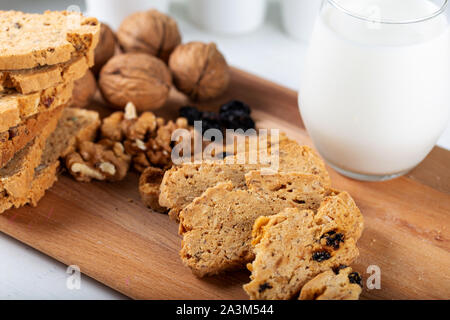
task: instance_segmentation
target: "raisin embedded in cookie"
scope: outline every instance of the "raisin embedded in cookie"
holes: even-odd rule
[[[356,243],[360,236],[363,228],[363,220],[362,215],[349,195],[344,192],[326,198],[316,213],[311,210],[287,209],[277,215],[257,218],[253,230],[253,244],[256,257],[253,263],[247,267],[252,273],[250,283],[243,287],[252,300],[273,300],[290,299],[296,296],[305,283],[321,273],[341,265],[350,265],[359,254]]]
[[[320,274],[306,284],[302,289],[299,300],[359,300],[359,297],[362,291],[362,281],[361,277],[357,272],[353,272],[351,267],[341,266],[332,271],[332,270]]]

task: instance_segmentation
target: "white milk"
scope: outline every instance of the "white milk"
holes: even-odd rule
[[[426,22],[403,25],[374,24],[354,18],[328,5],[323,10],[316,24],[308,56],[300,94],[300,108],[306,127],[320,153],[333,166],[355,173],[373,176],[388,176],[406,172],[421,162],[432,149],[448,122],[450,110],[450,55],[447,17],[442,15]],[[427,0],[339,0],[341,5],[353,11],[385,19],[412,19],[426,16],[438,11],[439,7]],[[373,5],[367,10],[366,3]]]

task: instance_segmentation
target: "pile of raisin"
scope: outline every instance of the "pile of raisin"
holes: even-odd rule
[[[202,121],[202,133],[210,129],[215,129],[222,130],[231,129],[236,130],[241,129],[245,131],[251,129],[255,129],[255,123],[251,116],[251,110],[249,106],[241,101],[233,100],[221,106],[219,113],[211,112],[203,112],[194,107],[190,106],[182,107],[180,110],[180,117],[183,117],[187,119],[190,125],[194,125],[194,121]]]
[[[241,129],[246,130],[255,128],[255,123],[251,117],[251,111],[250,107],[246,104],[238,100],[234,100],[224,105],[220,109],[219,116],[221,121],[224,128],[229,129],[235,129],[233,130]]]

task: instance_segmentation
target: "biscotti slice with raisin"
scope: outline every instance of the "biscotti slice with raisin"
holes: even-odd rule
[[[52,187],[57,180],[57,170],[60,164],[59,158],[63,157],[72,152],[76,143],[83,141],[90,141],[94,139],[100,124],[99,113],[83,109],[79,109],[65,108],[62,113],[57,126],[45,142],[39,165],[33,170],[33,178],[29,187],[20,194],[15,194],[15,196],[4,197],[0,197],[0,212],[13,207],[17,208],[29,204],[35,207],[45,194],[46,190]]]
[[[180,232],[183,236],[182,249],[180,254],[184,264],[190,268],[194,274],[200,277],[217,274],[229,270],[243,267],[255,257],[251,243],[253,226],[256,219],[261,216],[268,216],[276,214],[285,208],[314,209],[318,208],[322,199],[328,194],[328,190],[317,176],[294,173],[279,173],[272,176],[254,175],[250,176],[247,180],[247,190],[236,190],[232,182],[222,183],[209,189],[197,198],[180,213]],[[280,184],[276,186],[270,182],[265,182],[266,179],[279,180]]]
[[[172,220],[178,221],[180,212],[197,197],[202,195],[206,190],[217,185],[218,183],[226,181],[231,181],[236,189],[246,189],[245,178],[245,174],[251,170],[257,170],[259,165],[227,165],[220,163],[205,162],[201,164],[186,164],[174,167],[165,173],[160,189],[159,204],[163,207],[170,208],[169,215]]]
[[[21,150],[40,133],[43,127],[47,124],[49,120],[53,118],[58,111],[54,109],[50,109],[42,112],[25,120],[24,122],[19,125],[1,133],[0,134],[0,169],[4,166],[13,158],[15,154]]]
[[[73,82],[69,82],[39,92],[26,95],[12,92],[8,90],[0,94],[0,133],[10,129],[11,128],[19,125],[28,118],[39,113],[67,103],[72,98]]]
[[[32,140],[28,145],[17,153],[4,167],[0,169],[0,214],[15,205],[18,200],[24,198],[30,189],[32,181],[34,180],[35,169],[39,166],[46,142],[47,139],[55,129],[57,125],[59,117],[65,106],[59,106],[55,111],[54,115],[43,128],[39,135]]]
[[[199,164],[185,164],[180,166],[176,166],[166,172],[161,187],[161,191],[159,202],[161,206],[170,209],[169,215],[174,220],[178,220],[179,213],[194,199],[199,196],[209,188],[215,186],[220,182],[231,181],[235,187],[239,189],[246,188],[245,176],[248,172],[261,169],[263,167],[271,167],[273,163],[240,164],[236,161],[231,162],[235,164],[229,164],[228,161],[217,161],[215,162],[206,162]],[[294,172],[316,175],[322,179],[324,185],[331,186],[330,178],[323,162],[317,154],[310,148],[306,146],[301,146],[296,142],[287,138],[283,135],[278,144],[273,144],[270,149],[279,154],[279,160],[275,167],[281,172],[289,173]]]
[[[344,266],[339,267],[320,274],[310,281],[302,288],[299,300],[358,300],[362,291],[362,278],[357,272],[353,272],[352,268]]]
[[[27,204],[36,207],[38,203],[44,196],[47,190],[51,188],[58,179],[58,170],[60,165],[60,161],[56,161],[48,166],[42,167],[38,167],[35,171],[35,176],[32,182],[31,187],[27,195],[22,202],[17,206],[23,206]]]
[[[49,11],[42,14],[31,14],[15,11],[0,11],[0,27],[2,31],[0,35],[0,70],[14,70],[29,69],[49,65],[53,65],[67,62],[75,57],[85,56],[88,51],[96,47],[99,40],[100,30],[100,24],[95,18],[89,17],[85,17],[81,14],[77,12],[58,11]]]
[[[291,299],[297,296],[305,284],[319,274],[343,265],[349,265],[360,255],[356,245],[363,229],[363,218],[359,210],[354,203],[349,203],[349,194],[345,193],[329,196],[322,203],[317,213],[311,210],[300,210],[296,208],[289,208],[276,215],[260,217],[255,222],[252,233],[254,250],[256,258],[248,267],[251,272],[251,282],[243,287],[252,300],[280,300]]]
[[[56,65],[40,67],[33,69],[4,71],[0,71],[0,92],[6,90],[15,91],[22,94],[28,94],[45,90],[51,87],[57,86],[63,83],[72,82],[81,78],[85,75],[90,66],[92,66],[93,58],[82,56],[73,59],[66,63]]]
[[[84,109],[72,108],[66,108],[63,112],[59,120],[57,128],[46,142],[45,150],[41,165],[49,165],[59,158],[63,158],[74,151],[76,144],[85,141],[94,141],[101,123],[100,117],[98,112]]]

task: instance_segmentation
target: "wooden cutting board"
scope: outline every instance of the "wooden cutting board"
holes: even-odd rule
[[[0,216],[0,230],[5,233],[68,265],[78,265],[83,273],[132,298],[139,299],[248,299],[241,286],[248,281],[249,272],[243,271],[201,280],[194,277],[179,259],[180,238],[177,234],[177,225],[166,216],[149,211],[141,204],[138,192],[137,174],[130,174],[125,181],[113,184],[96,182],[89,184],[78,183],[66,176],[62,176],[59,181],[47,194],[37,208],[25,208],[10,211]],[[381,290],[364,290],[363,299],[450,299],[450,152],[436,147],[428,158],[416,169],[407,176],[392,181],[380,183],[364,183],[345,178],[330,169],[334,186],[350,192],[363,212],[366,226],[363,236],[359,242],[361,255],[354,268],[368,279],[367,268],[373,264],[381,268]],[[297,110],[297,93],[234,68],[232,86],[224,97],[205,106],[212,109],[217,108],[222,102],[232,99],[240,99],[251,105],[259,128],[279,128],[301,143],[312,145]],[[164,114],[173,116],[182,101],[181,95],[175,93]]]

